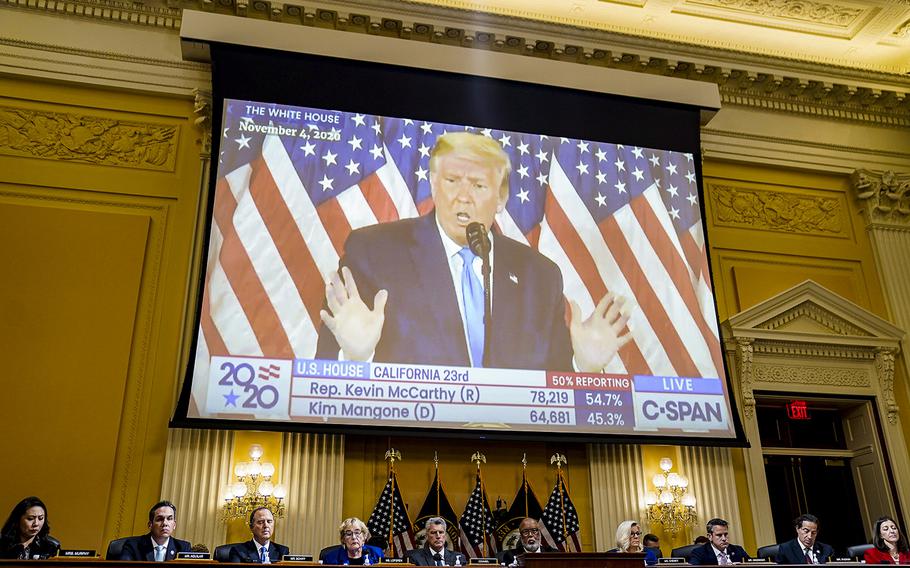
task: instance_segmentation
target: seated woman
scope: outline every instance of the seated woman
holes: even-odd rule
[[[7,520],[0,531],[0,559],[42,559],[56,556],[60,547],[60,542],[49,535],[50,527],[47,518],[47,510],[43,502],[38,497],[27,497],[18,503],[11,512]]]
[[[323,564],[336,565],[367,565],[378,564],[383,557],[383,552],[378,548],[364,543],[370,538],[370,534],[365,524],[359,518],[353,517],[344,520],[339,528],[341,548],[329,552],[323,559]]]
[[[642,534],[642,530],[637,521],[627,520],[620,523],[616,531],[616,543],[617,547],[607,552],[636,553],[645,553],[645,564],[650,565],[657,564],[657,556],[654,550],[650,548],[643,548],[641,540]]]
[[[873,547],[865,551],[864,558],[866,564],[910,564],[910,548],[905,537],[901,533],[894,519],[888,516],[882,516],[875,521],[872,532],[873,536]]]

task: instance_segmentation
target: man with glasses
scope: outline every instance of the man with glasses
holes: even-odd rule
[[[540,528],[537,520],[530,518],[524,518],[519,526],[520,542],[518,547],[501,552],[499,560],[501,564],[508,566],[519,564],[518,557],[525,554],[541,553],[546,552],[556,552],[557,550],[547,545],[542,542]]]
[[[404,559],[417,566],[463,566],[467,565],[467,559],[462,553],[449,550],[446,546],[447,524],[445,520],[440,517],[432,517],[427,520],[425,525],[426,535],[426,541],[424,547],[407,552]]]
[[[264,506],[253,510],[249,518],[249,525],[252,535],[252,540],[234,545],[231,549],[228,562],[257,563],[272,563],[280,561],[284,555],[290,554],[288,547],[270,541],[274,528],[274,518],[272,512]]]
[[[722,519],[713,518],[706,525],[708,542],[702,546],[693,550],[688,560],[689,565],[725,565],[744,562],[750,557],[743,548],[728,541],[728,522]]]

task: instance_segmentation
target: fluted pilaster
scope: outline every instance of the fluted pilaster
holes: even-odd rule
[[[282,479],[288,488],[287,506],[288,514],[283,523],[281,542],[288,546],[292,552],[317,554],[322,547],[338,543],[337,527],[342,519],[342,506],[344,490],[344,437],[340,435],[285,433],[283,437],[281,457]]]
[[[229,481],[234,435],[231,431],[170,429],[169,434],[161,496],[173,502],[178,507],[176,536],[196,544],[204,544],[212,551],[216,545],[224,544],[226,536],[226,527],[219,517],[219,509],[221,504],[220,491]]]
[[[595,550],[607,550],[615,546],[615,529],[622,520],[639,520],[647,526],[643,508],[645,489],[645,482],[640,449],[637,445],[601,444],[588,444],[590,471]]]

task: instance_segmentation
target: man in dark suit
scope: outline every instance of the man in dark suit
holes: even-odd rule
[[[428,171],[435,211],[424,216],[361,228],[348,235],[339,269],[326,285],[326,308],[323,312],[316,358],[420,364],[600,372],[631,336],[622,332],[629,317],[621,313],[622,301],[607,293],[598,303],[590,317],[582,321],[581,309],[572,301],[570,324],[566,324],[562,275],[557,265],[535,250],[497,232],[492,232],[492,332],[489,338],[483,326],[483,289],[480,260],[467,246],[466,227],[478,222],[487,230],[493,226],[495,215],[504,209],[509,193],[509,159],[497,140],[463,131],[439,136],[431,153]]]
[[[728,543],[728,522],[722,519],[713,518],[706,525],[708,542],[702,546],[693,550],[687,563],[694,565],[723,565],[743,562],[750,557],[742,547]]]
[[[519,563],[518,559],[521,555],[551,552],[556,552],[556,550],[542,542],[538,521],[531,518],[524,518],[519,526],[519,533],[520,539],[519,546],[515,548],[506,550],[501,552],[498,559],[501,564],[508,566],[515,565]]]
[[[280,561],[289,551],[288,547],[270,541],[274,527],[274,518],[270,510],[263,506],[252,511],[248,522],[252,533],[252,540],[234,545],[231,549],[228,562],[256,563],[272,563]]]
[[[404,559],[417,566],[467,566],[467,559],[462,553],[449,550],[446,546],[447,524],[445,520],[440,517],[432,517],[427,520],[425,525],[426,535],[426,541],[424,547],[407,552]]]
[[[834,553],[832,546],[816,541],[818,530],[818,518],[810,514],[804,514],[794,519],[794,526],[796,530],[796,538],[779,545],[779,550],[775,560],[780,564],[822,564],[827,562]]]
[[[132,561],[156,561],[160,562],[175,560],[178,552],[190,551],[191,546],[189,542],[171,537],[176,527],[176,507],[168,501],[162,501],[152,506],[149,512],[149,520],[148,524],[149,532],[145,535],[131,537],[125,541],[119,560]]]

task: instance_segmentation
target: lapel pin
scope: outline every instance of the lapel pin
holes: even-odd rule
[[[517,284],[518,282],[518,278],[515,274],[510,272],[509,275],[510,280],[514,283]]]

